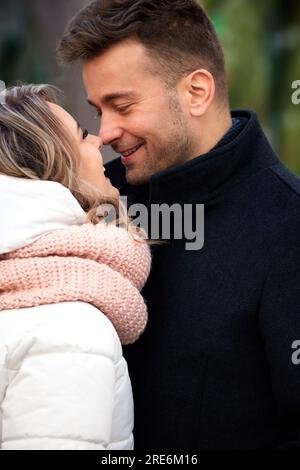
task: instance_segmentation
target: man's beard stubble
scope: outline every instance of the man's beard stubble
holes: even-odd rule
[[[169,106],[171,119],[170,124],[170,132],[168,137],[165,141],[161,143],[160,147],[155,155],[147,155],[147,159],[144,167],[140,169],[139,173],[135,175],[127,170],[126,173],[127,182],[132,185],[141,185],[146,183],[150,180],[151,176],[172,167],[183,164],[191,158],[192,154],[192,147],[189,135],[186,119],[180,105],[177,94],[174,92],[170,94]]]

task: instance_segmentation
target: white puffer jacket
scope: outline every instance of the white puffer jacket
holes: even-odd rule
[[[122,355],[121,344],[113,326],[106,316],[93,306],[82,302],[64,302],[62,303],[0,312],[0,440],[2,449],[70,449],[93,450],[133,449],[133,406],[131,386],[126,363]],[[6,253],[27,245],[50,231],[85,222],[85,214],[71,193],[58,183],[18,179],[0,175],[0,253]]]

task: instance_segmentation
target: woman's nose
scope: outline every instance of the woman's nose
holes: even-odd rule
[[[101,148],[103,144],[102,139],[98,136],[91,134],[89,134],[86,139],[87,142],[92,145],[98,149],[100,149]]]

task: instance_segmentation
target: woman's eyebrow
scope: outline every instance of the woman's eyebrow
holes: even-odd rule
[[[81,126],[76,120],[77,128],[77,132],[79,133],[83,133],[83,131]]]

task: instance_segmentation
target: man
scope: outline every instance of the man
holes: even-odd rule
[[[300,182],[278,159],[272,150],[253,111],[238,111],[230,114],[226,75],[222,50],[213,26],[197,0],[98,0],[83,8],[69,24],[59,46],[60,56],[67,62],[82,59],[84,81],[89,101],[101,116],[100,138],[122,156],[107,165],[107,174],[130,201],[147,204],[149,210],[156,204],[205,204],[205,240],[203,248],[187,250],[185,241],[172,236],[169,242],[154,247],[152,274],[144,291],[149,310],[149,324],[140,341],[125,350],[132,381],[135,404],[135,448],[144,450],[167,449],[221,449],[298,447],[300,442],[300,367],[294,355],[300,336]]]

